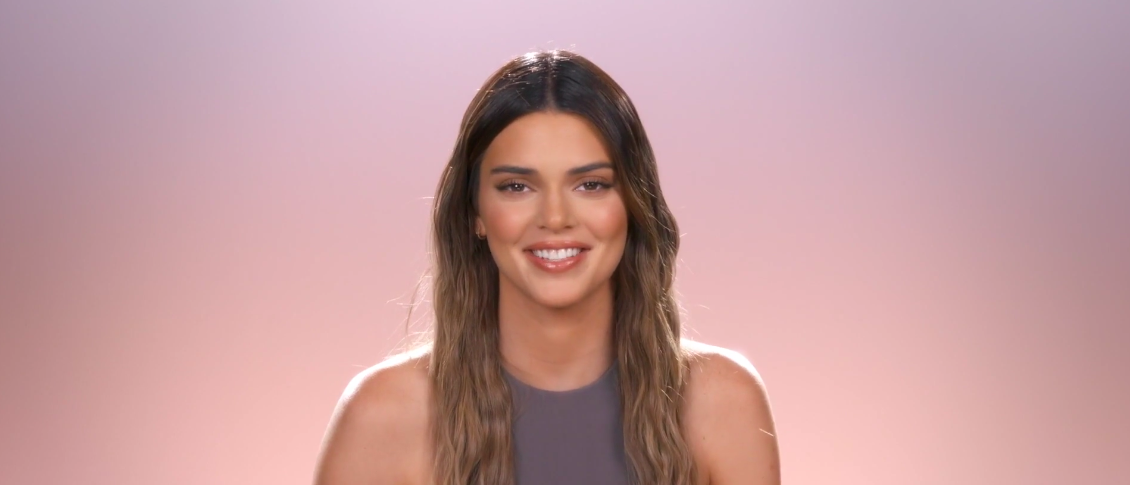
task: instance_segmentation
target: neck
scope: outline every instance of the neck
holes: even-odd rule
[[[544,390],[561,391],[582,387],[594,381],[607,370],[613,361],[612,336],[613,314],[613,298],[610,284],[577,303],[565,308],[550,308],[538,304],[504,282],[500,285],[499,302],[500,350],[504,367],[518,379],[527,384]]]

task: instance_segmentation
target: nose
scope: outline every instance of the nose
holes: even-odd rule
[[[559,231],[567,229],[574,225],[572,214],[572,209],[566,196],[558,191],[550,191],[542,198],[539,216],[540,216],[539,227],[545,229],[552,231]]]

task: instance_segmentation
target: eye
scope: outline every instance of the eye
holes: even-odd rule
[[[589,180],[581,183],[579,187],[581,190],[590,192],[603,190],[611,188],[611,184],[600,180]]]
[[[498,190],[504,192],[524,192],[529,188],[526,184],[516,181],[506,181],[496,187]]]

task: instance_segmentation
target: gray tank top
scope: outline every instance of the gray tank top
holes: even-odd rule
[[[514,405],[514,424],[512,428],[515,457],[517,485],[628,485],[629,481],[624,449],[617,369],[615,363],[594,382],[577,389],[559,392],[537,389],[520,381],[508,372],[504,373],[511,387]]]

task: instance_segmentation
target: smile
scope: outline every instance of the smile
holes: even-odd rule
[[[581,253],[582,249],[580,248],[567,248],[564,249],[533,250],[532,253],[539,258],[540,258],[552,261],[559,261],[576,256]]]
[[[575,267],[583,260],[590,249],[583,244],[571,243],[544,243],[526,249],[524,253],[535,268],[551,273],[561,273]]]

